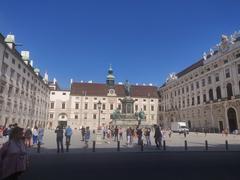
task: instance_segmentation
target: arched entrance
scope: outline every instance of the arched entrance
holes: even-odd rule
[[[237,119],[236,112],[233,108],[229,108],[227,112],[229,127],[229,131],[231,134],[234,130],[238,129]]]

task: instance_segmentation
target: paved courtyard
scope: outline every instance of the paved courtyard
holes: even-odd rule
[[[187,141],[188,151],[205,151],[205,140],[209,141],[208,142],[208,151],[226,151],[225,141],[228,140],[228,145],[229,151],[240,151],[240,135],[230,135],[226,136],[221,134],[207,134],[206,137],[204,133],[189,133],[185,139],[183,134],[179,135],[178,133],[172,133],[172,135],[170,138],[167,134],[164,138],[166,145],[166,151],[185,151],[184,146],[185,140]],[[71,140],[70,153],[88,152],[92,152],[92,140],[90,140],[88,149],[84,149],[85,143],[80,139],[82,139],[80,131],[74,129],[73,134]],[[56,136],[53,130],[46,130],[44,136],[44,143],[41,147],[41,153],[56,153]],[[117,142],[112,139],[108,139],[96,144],[96,152],[113,152],[117,151]],[[137,145],[137,139],[135,138],[132,145],[126,145],[126,134],[123,135],[123,140],[120,141],[120,152],[136,152],[141,151],[141,147]],[[154,139],[152,133],[151,140],[152,146],[148,146],[144,145],[143,151],[148,151],[150,152],[155,151],[159,151],[155,147]],[[36,147],[29,150],[33,153],[36,153]],[[144,144],[146,144],[144,137]]]

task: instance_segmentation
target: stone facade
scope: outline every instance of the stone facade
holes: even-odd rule
[[[7,126],[13,123],[18,123],[19,126],[24,127],[31,126],[29,127],[37,126],[41,126],[45,127],[47,124],[49,97],[50,90],[47,84],[47,74],[45,74],[45,80],[41,77],[39,69],[32,67],[32,63],[29,62],[29,51],[24,51],[20,54],[15,48],[15,39],[14,35],[9,35],[5,38],[4,36],[0,34],[0,97],[0,125]]]
[[[235,33],[229,37],[223,35],[220,44],[215,47],[208,53],[204,53],[203,58],[196,63],[185,69],[181,72],[177,74],[171,74],[165,83],[159,89],[160,98],[159,101],[159,117],[158,122],[166,127],[170,127],[171,122],[176,121],[183,121],[187,122],[190,129],[201,129],[205,128],[210,129],[213,131],[222,131],[223,129],[227,129],[231,132],[240,127],[240,81],[240,33]]]

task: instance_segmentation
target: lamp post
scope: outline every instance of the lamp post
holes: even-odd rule
[[[96,133],[96,142],[97,144],[101,144],[102,140],[102,133],[100,123],[100,112],[101,114],[100,110],[101,112],[101,106],[102,104],[100,100],[97,104],[98,110],[99,110],[98,125]]]
[[[99,112],[98,123],[98,129],[100,130],[101,129],[100,124],[100,116],[101,106],[102,104],[100,100],[97,104]]]

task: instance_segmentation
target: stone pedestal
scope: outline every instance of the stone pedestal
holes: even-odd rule
[[[103,130],[99,129],[97,130],[96,131],[96,144],[102,144],[103,140],[102,138],[103,136],[102,131]]]

